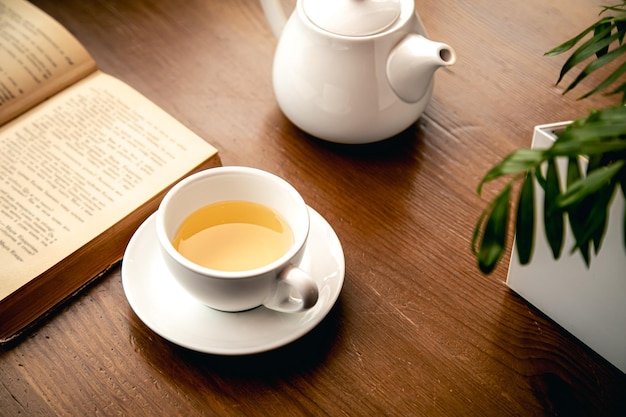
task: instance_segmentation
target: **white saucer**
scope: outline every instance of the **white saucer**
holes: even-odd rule
[[[161,256],[155,229],[155,215],[150,216],[138,229],[130,240],[122,262],[122,284],[130,305],[140,319],[157,334],[178,345],[200,352],[224,355],[240,355],[264,352],[290,343],[310,331],[325,317],[337,300],[343,284],[345,272],[345,259],[340,242],[332,227],[313,209],[309,208],[311,224],[310,234],[301,267],[308,272],[318,281],[319,297],[317,304],[310,310],[300,313],[280,313],[261,307],[244,312],[234,313],[221,312],[203,305],[191,297],[170,274]]]

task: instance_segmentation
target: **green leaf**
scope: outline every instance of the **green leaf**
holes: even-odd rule
[[[602,33],[606,33],[605,37],[609,37],[608,36],[612,27],[612,24],[608,22],[602,22],[604,23],[599,23],[595,26],[594,31],[594,35],[598,35]],[[604,48],[603,48],[597,52],[596,51],[596,56],[599,58],[606,54],[608,51],[608,46]],[[605,30],[609,29],[609,31],[608,32]]]
[[[605,138],[615,138],[626,134],[626,110],[623,114],[616,118],[610,115],[599,119],[593,113],[584,121],[580,120],[571,125],[564,131],[558,134],[558,138],[550,148],[553,149],[563,145],[567,142],[572,142],[599,141]]]
[[[622,152],[626,151],[626,140],[614,139],[616,140],[608,140],[599,142],[573,143],[560,145],[554,149],[555,153],[550,153],[551,156],[558,156],[563,155],[563,156],[586,155],[598,155]]]
[[[478,266],[483,273],[488,274],[492,272],[505,251],[506,236],[507,230],[511,188],[509,183],[495,199],[490,207],[491,211],[485,214],[487,218],[477,255],[478,259]],[[476,238],[479,236],[475,233]]]
[[[596,34],[590,39],[584,43],[575,51],[572,54],[563,65],[558,79],[557,84],[561,81],[565,74],[577,65],[596,53],[606,47],[619,38],[619,34],[615,34],[608,36],[606,35],[610,33],[610,27],[609,29],[605,29]]]
[[[596,255],[600,249],[606,230],[609,204],[615,187],[607,187],[596,194],[588,198],[590,208],[584,224],[581,228],[581,234],[576,237],[577,241],[575,246],[572,249],[572,253],[584,245],[589,245],[593,243]]]
[[[530,186],[525,182],[536,179],[544,191],[544,217],[543,221],[547,239],[555,259],[559,259],[563,245],[566,213],[576,241],[573,251],[579,250],[589,265],[591,245],[599,251],[606,229],[609,203],[613,192],[619,184],[626,197],[626,106],[615,107],[590,111],[588,116],[576,119],[564,131],[559,133],[556,141],[549,149],[522,149],[509,154],[505,159],[486,173],[478,188],[479,195],[484,183],[509,174],[513,177],[506,186],[481,214],[472,239],[472,249],[478,260],[479,267],[483,273],[491,273],[504,252],[512,186],[517,181],[523,179],[517,210],[516,227],[516,238],[521,262],[531,258],[533,249],[528,249],[528,242],[534,239],[525,234],[530,228],[529,202],[531,193],[523,190]],[[556,162],[557,157],[569,157],[566,191],[561,193]],[[587,174],[585,178],[578,163],[581,157],[588,159]],[[626,251],[626,209],[624,215],[624,246]],[[544,161],[548,169],[542,170]]]
[[[500,163],[489,170],[478,186],[477,192],[481,195],[482,186],[487,182],[506,175],[515,174],[527,171],[536,167],[540,164],[544,157],[544,151],[535,149],[519,149],[505,157]]]
[[[626,72],[626,62],[621,65],[609,75],[606,79],[593,89],[579,98],[583,99],[586,98],[604,89],[613,83],[621,76]],[[620,88],[626,84],[620,85],[617,89],[610,92],[609,95],[612,95],[621,92]],[[570,90],[574,86],[570,85],[564,93]],[[626,44],[619,48],[624,48],[626,51]],[[608,54],[604,57],[609,56]],[[598,62],[598,60],[593,62]]]
[[[620,4],[608,6],[603,6],[603,10],[599,13],[602,14],[607,11],[614,11],[619,13],[623,13],[626,12],[626,2],[623,2]],[[617,16],[614,18],[626,18],[626,16]]]
[[[535,169],[534,171],[536,179],[541,188],[545,191],[546,184],[546,180],[541,170],[542,169]]]
[[[618,93],[623,93],[622,96],[621,101],[621,105],[626,105],[626,81],[619,86],[607,94],[610,95],[614,95]]]
[[[601,110],[592,110],[587,117],[582,117],[576,120],[563,131],[559,133],[556,141],[549,149],[545,151],[547,157],[552,157],[557,155],[572,156],[575,154],[582,154],[582,146],[586,146],[590,143],[602,143],[608,141],[606,139],[617,140],[609,146],[615,150],[620,150],[626,148],[626,105],[606,108]]]
[[[598,191],[594,199],[594,203],[589,214],[589,219],[592,220],[589,229],[592,234],[591,238],[594,245],[594,249],[596,254],[599,252],[605,235],[608,222],[608,218],[610,205],[616,187],[614,185],[610,185]]]
[[[578,122],[559,134],[558,138],[550,148],[545,151],[546,157],[585,155],[591,156],[597,154],[612,152],[622,152],[626,151],[626,112],[624,112],[620,120],[614,120],[612,115],[597,120],[590,115],[584,123]]]
[[[480,245],[479,241],[483,231],[486,220],[492,210],[493,204],[492,202],[489,206],[482,211],[476,223],[473,234],[471,244],[471,248],[474,255],[478,257],[478,254],[480,250]]]
[[[624,37],[626,34],[626,21],[622,20],[616,20],[615,25],[616,23],[616,28],[617,30],[621,35],[619,39],[619,43],[622,44],[623,42]]]
[[[587,158],[587,168],[586,173],[588,174],[592,171],[602,166],[602,155],[592,155]]]
[[[561,208],[557,206],[556,201],[560,193],[560,186],[558,172],[556,167],[556,163],[554,159],[549,159],[546,177],[546,183],[544,199],[544,222],[546,237],[553,254],[554,259],[558,259],[561,254],[564,236],[564,214]]]
[[[546,55],[552,56],[573,50],[571,54],[562,67],[556,84],[561,82],[566,74],[578,65],[595,55],[597,61],[592,61],[587,67],[580,72],[574,81],[565,89],[564,94],[570,91],[592,72],[605,65],[619,56],[624,56],[621,52],[610,51],[611,45],[617,45],[616,50],[624,45],[624,39],[626,35],[626,2],[613,6],[604,6],[599,15],[610,12],[611,15],[603,17],[574,37],[546,53]],[[610,73],[607,79],[599,86],[579,98],[586,98],[604,89],[618,79],[623,74],[621,68]],[[622,93],[622,104],[626,104],[626,84],[625,82],[608,95]],[[588,39],[584,40],[590,32],[592,36]],[[613,56],[606,58],[608,54]],[[575,50],[576,45],[580,45]]]
[[[578,203],[588,196],[607,186],[624,165],[624,161],[617,161],[605,167],[598,168],[593,171],[584,178],[581,178],[568,186],[567,190],[558,196],[555,201],[556,206],[563,208],[567,208],[572,205]]]
[[[576,36],[567,41],[560,45],[552,49],[545,53],[546,56],[554,56],[568,51],[573,47],[589,33],[593,31],[596,25],[606,22],[611,21],[610,17],[606,17],[601,19],[584,30]]]
[[[626,114],[626,107],[617,105],[619,106],[605,108],[600,110],[591,110],[588,117],[580,118],[581,123],[585,124],[589,122],[599,122],[603,121],[608,122],[616,122],[623,121]]]
[[[516,233],[515,237],[517,246],[517,250],[520,262],[523,265],[528,264],[532,256],[534,240],[535,208],[534,187],[534,175],[530,171],[526,176],[520,191],[517,211],[516,224]]]
[[[569,223],[576,241],[576,246],[579,250],[587,267],[590,265],[590,248],[589,241],[583,241],[583,237],[587,229],[586,225],[591,202],[588,197],[575,204],[572,204],[568,213]],[[577,157],[570,157],[568,161],[567,178],[567,186],[568,190],[574,184],[582,178],[582,171]]]
[[[577,86],[580,81],[581,81],[590,74],[615,60],[621,57],[626,50],[626,45],[622,45],[609,53],[605,53],[600,57],[589,64],[582,70],[572,83],[570,83],[564,91],[563,94],[565,94]],[[605,81],[585,95],[584,97],[591,95],[605,88],[621,76],[626,69],[621,68],[625,66],[623,65],[613,72],[611,74]]]
[[[575,156],[568,159],[567,179],[566,183],[568,188],[577,181],[581,179],[582,175],[582,171],[579,164],[578,157]]]

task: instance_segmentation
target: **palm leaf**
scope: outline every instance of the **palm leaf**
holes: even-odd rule
[[[626,1],[618,5],[603,7],[600,14],[611,12],[615,14],[603,17],[574,37],[546,53],[546,55],[553,56],[572,50],[577,45],[582,42],[578,48],[573,51],[571,55],[562,66],[557,82],[558,85],[565,75],[575,67],[595,54],[597,59],[580,72],[573,82],[564,90],[564,94],[573,89],[592,72],[620,56],[624,56],[622,49],[614,54],[615,50],[609,52],[610,45],[614,43],[618,45],[617,50],[622,46],[626,33]],[[602,90],[617,80],[620,76],[624,74],[624,70],[620,67],[611,74],[597,87],[580,97],[580,99],[586,98]],[[626,103],[626,84],[625,82],[608,94],[623,93],[622,104]],[[592,32],[592,35],[588,40],[583,42],[584,38]],[[603,59],[608,55],[613,54],[613,58]]]
[[[619,33],[607,36],[610,33],[611,27],[603,30],[584,43],[575,51],[572,54],[563,65],[558,79],[556,83],[557,84],[561,81],[565,74],[566,74],[577,65],[610,45],[614,40],[618,40],[619,36]]]
[[[568,212],[569,223],[576,241],[576,245],[579,249],[585,263],[589,268],[590,262],[590,246],[589,241],[583,239],[587,230],[586,223],[592,202],[588,197],[577,203],[572,204]],[[570,157],[568,161],[567,178],[567,190],[574,184],[582,178],[582,171],[577,157]]]
[[[474,231],[472,246],[482,272],[488,274],[495,268],[505,250],[506,234],[512,187],[515,182],[522,180],[522,186],[519,192],[515,225],[518,253],[521,264],[532,258],[532,246],[534,238],[529,232],[538,220],[534,218],[535,196],[529,190],[535,179],[544,190],[544,230],[554,258],[559,259],[563,246],[566,214],[576,242],[571,251],[579,250],[585,261],[589,265],[591,245],[598,252],[606,231],[610,201],[615,189],[619,186],[626,197],[626,106],[591,111],[588,116],[577,119],[562,131],[549,149],[518,150],[508,155],[485,175],[478,188],[479,193],[486,182],[506,175],[513,177],[482,213]],[[556,163],[557,157],[569,157],[566,191],[561,192]],[[582,155],[588,160],[586,175],[582,174],[578,161]],[[626,249],[626,218],[624,229],[624,244]],[[540,168],[546,163],[545,175]]]
[[[615,187],[613,186],[608,186],[588,198],[590,203],[589,212],[581,227],[582,234],[576,236],[576,243],[571,252],[573,252],[585,245],[593,243],[595,254],[599,251],[605,234],[608,217],[609,204],[611,201]]]
[[[607,11],[612,11],[620,13],[623,13],[626,9],[626,1],[621,4],[609,6],[603,6],[603,10],[599,13],[600,15],[606,12]],[[619,18],[624,19],[624,17],[622,16],[618,16],[615,18]]]
[[[591,240],[593,241],[595,253],[599,252],[605,235],[608,222],[608,216],[610,204],[616,187],[614,185],[610,185],[603,188],[596,194],[592,208],[589,215],[591,222],[589,229],[592,234]]]
[[[590,140],[582,143],[572,142],[565,142],[551,148],[547,154],[554,157],[559,156],[594,155],[615,152],[617,153],[626,151],[626,141],[621,139],[612,139],[600,142]]]
[[[624,52],[626,52],[626,45],[622,45],[609,53],[603,53],[603,55],[586,66],[573,81],[573,82],[568,85],[563,94],[568,92],[577,86],[579,82],[595,71],[610,63],[616,59],[621,57]],[[612,83],[614,81],[626,70],[626,64],[624,64],[610,75],[605,81],[589,93],[582,97],[588,96],[596,92],[601,90]]]
[[[580,97],[580,99],[588,98],[590,96],[604,89],[616,81],[621,76],[626,72],[626,62],[621,65],[614,71],[601,83],[596,87],[587,93]],[[613,95],[623,91],[626,87],[626,81],[614,90],[607,94],[609,95]],[[626,44],[619,48],[623,51],[626,51]],[[569,91],[569,90],[574,87],[570,85],[565,92]],[[621,101],[624,102],[624,100]]]
[[[545,177],[542,172],[541,169],[535,169],[534,171],[536,179],[541,188],[545,191],[546,184],[546,180]]]
[[[534,188],[534,176],[531,172],[527,172],[524,182],[521,188],[518,203],[516,221],[516,231],[515,238],[517,246],[517,251],[521,265],[529,264],[532,255],[534,240],[535,209]]]
[[[553,56],[561,54],[568,51],[572,48],[589,33],[593,31],[596,25],[605,23],[610,21],[610,17],[606,17],[601,19],[597,22],[590,26],[574,37],[560,45],[552,49],[545,53],[546,56]]]
[[[615,25],[616,23],[616,28],[617,30],[621,35],[619,39],[619,44],[621,45],[626,34],[626,17],[625,20],[616,20]]]
[[[591,195],[597,192],[611,182],[624,165],[624,161],[621,160],[606,166],[596,169],[585,177],[579,179],[573,183],[561,194],[556,198],[555,202],[556,206],[565,209]]]
[[[626,105],[626,82],[624,82],[616,88],[607,94],[610,95],[614,95],[618,93],[622,93],[621,103],[622,105]]]
[[[565,75],[588,59],[592,59],[565,89],[564,94],[577,87],[593,72],[614,68],[599,84],[579,98],[585,98],[611,88],[607,95],[621,94],[621,106],[591,112],[588,116],[579,118],[560,134],[549,149],[518,150],[508,155],[488,172],[479,184],[477,190],[480,194],[485,183],[507,175],[513,177],[482,213],[474,231],[472,246],[482,273],[491,273],[504,252],[512,186],[516,181],[523,181],[519,192],[515,224],[518,253],[521,264],[530,261],[534,236],[535,212],[534,180],[543,188],[544,224],[545,233],[554,258],[559,259],[563,246],[566,214],[576,242],[572,251],[579,250],[588,266],[592,244],[597,254],[606,232],[610,202],[618,186],[626,199],[626,96],[626,82],[622,81],[626,71],[626,62],[622,63],[617,58],[626,57],[626,1],[617,5],[603,7],[600,13],[614,13],[600,19],[577,35],[545,53],[551,56],[573,51],[562,67],[556,84],[560,83]],[[565,191],[561,192],[556,158],[568,157],[567,185]],[[582,173],[578,160],[583,156],[588,159],[586,175]],[[626,207],[623,214],[623,237],[626,250]],[[548,163],[544,174],[541,167]]]
[[[482,219],[486,219],[482,233],[482,238],[476,250],[478,261],[478,265],[481,271],[486,274],[491,273],[504,253],[506,245],[506,238],[510,200],[511,186],[509,183],[495,199],[490,207],[490,210],[485,211],[481,217]],[[475,247],[481,231],[477,228],[474,234],[472,246]]]
[[[520,149],[505,157],[499,164],[490,169],[480,183],[479,183],[477,191],[480,196],[482,188],[485,183],[500,177],[507,175],[522,173],[539,165],[544,158],[543,154],[543,150],[529,149]]]
[[[597,35],[602,33],[606,33],[605,37],[609,37],[610,31],[612,27],[612,23],[608,22],[604,22],[602,23],[598,23],[594,28],[594,35]],[[608,44],[607,46],[603,48],[597,52],[596,53],[597,58],[601,58],[604,55],[608,53]],[[605,30],[610,29],[607,31]]]
[[[554,259],[558,259],[561,253],[564,237],[564,211],[555,203],[560,193],[560,185],[558,172],[555,159],[549,159],[546,177],[546,183],[544,199],[544,222],[546,237],[553,254]]]

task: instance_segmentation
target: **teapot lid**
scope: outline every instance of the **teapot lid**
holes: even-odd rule
[[[401,9],[400,0],[303,0],[304,12],[311,22],[323,30],[339,35],[348,36],[367,36],[382,32],[393,24],[400,15]]]

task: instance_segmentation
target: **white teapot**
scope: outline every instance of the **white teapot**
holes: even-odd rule
[[[298,0],[292,16],[287,21],[280,0],[261,0],[266,17],[275,35],[279,38],[273,65],[273,85],[277,101],[284,114],[297,126],[311,135],[333,142],[354,144],[374,142],[388,138],[406,129],[419,118],[432,96],[434,71],[440,67],[451,65],[456,61],[455,52],[449,45],[428,40],[423,25],[414,9],[414,0]]]

